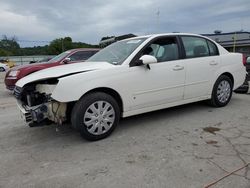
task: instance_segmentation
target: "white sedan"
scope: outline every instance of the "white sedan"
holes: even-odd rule
[[[6,64],[2,63],[0,63],[0,72],[6,72],[9,68]]]
[[[92,140],[98,140],[106,137],[111,134],[118,124],[120,117],[125,117],[179,105],[204,100],[208,100],[210,104],[216,107],[222,107],[228,104],[232,95],[232,91],[240,86],[244,82],[246,71],[242,61],[242,55],[237,53],[230,53],[217,43],[208,38],[199,35],[179,33],[170,33],[166,34],[151,35],[132,38],[117,42],[100,51],[89,59],[87,62],[55,67],[40,71],[23,78],[17,82],[14,92],[18,101],[18,105],[22,113],[25,120],[30,126],[34,126],[43,122],[48,119],[58,124],[60,124],[67,120],[71,121],[73,127],[78,130],[85,139]]]

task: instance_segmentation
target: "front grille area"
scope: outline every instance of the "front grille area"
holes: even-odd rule
[[[17,87],[17,85],[14,89],[14,93],[13,91],[14,96],[18,99],[21,99],[22,88],[21,87]]]

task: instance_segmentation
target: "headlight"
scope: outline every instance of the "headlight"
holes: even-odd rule
[[[12,72],[11,70],[8,76],[13,77],[19,76],[17,75],[21,72],[18,70],[13,70]]]

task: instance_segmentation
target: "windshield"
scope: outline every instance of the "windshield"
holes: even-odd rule
[[[131,39],[117,42],[110,45],[97,53],[91,57],[87,60],[88,62],[99,61],[104,61],[108,62],[112,64],[122,64],[125,59],[144,41],[148,38],[133,38],[135,39]]]
[[[57,62],[61,60],[67,56],[70,52],[71,51],[68,51],[64,52],[56,56],[47,62],[50,63]]]

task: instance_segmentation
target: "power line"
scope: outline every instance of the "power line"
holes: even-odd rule
[[[18,42],[28,42],[32,43],[36,42],[43,43],[49,43],[52,41],[38,40],[21,40],[17,39]]]

